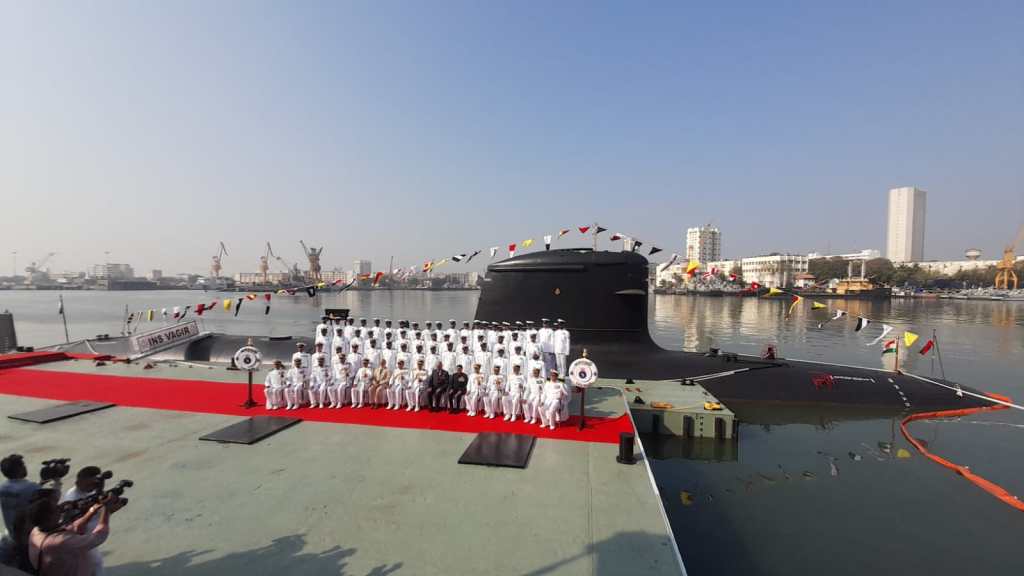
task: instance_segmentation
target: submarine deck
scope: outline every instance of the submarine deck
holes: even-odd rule
[[[645,463],[627,467],[615,462],[616,444],[539,437],[526,470],[459,465],[457,459],[474,437],[472,433],[305,421],[250,447],[199,442],[197,437],[238,420],[232,415],[119,407],[39,426],[5,418],[0,421],[0,451],[22,453],[33,467],[44,458],[71,456],[73,468],[95,463],[137,483],[128,493],[132,503],[112,519],[112,536],[102,547],[109,576],[140,574],[537,574],[680,574],[683,570]],[[18,373],[39,379],[60,372],[119,374],[123,377],[202,379],[217,387],[243,388],[216,380],[237,381],[238,373],[170,365],[144,371],[140,365],[109,365],[100,369],[78,360],[0,371],[0,386]],[[618,390],[587,394],[587,411],[596,418],[622,414],[626,406]],[[4,394],[3,405],[8,414],[50,406],[52,400]]]

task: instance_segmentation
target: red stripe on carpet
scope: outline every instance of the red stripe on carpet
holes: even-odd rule
[[[112,356],[106,355],[74,353],[70,353],[55,351],[35,351],[28,352],[0,355],[0,369],[14,368],[73,359],[88,359],[92,360],[101,359],[112,359]]]
[[[82,400],[113,403],[119,406],[240,416],[272,415],[294,417],[309,421],[473,433],[486,432],[503,432],[527,434],[542,438],[604,443],[618,443],[619,432],[632,432],[633,428],[627,414],[616,418],[588,417],[584,431],[577,430],[578,416],[573,416],[555,430],[542,429],[537,425],[505,422],[499,418],[487,420],[480,416],[468,417],[464,412],[458,414],[397,411],[363,408],[279,410],[269,411],[263,408],[262,385],[254,385],[254,398],[261,403],[260,407],[246,410],[240,406],[246,396],[245,385],[205,381],[89,374],[18,368],[0,371],[0,394],[70,401]]]

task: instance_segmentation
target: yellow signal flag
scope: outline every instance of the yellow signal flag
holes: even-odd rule
[[[230,299],[224,299],[223,302],[223,307],[225,311],[229,311],[232,307],[233,299],[228,298]]]
[[[155,310],[153,309],[149,309],[147,315],[147,321],[152,321],[154,316]]]
[[[783,291],[779,289],[774,287],[770,287],[768,292],[765,296],[772,296],[780,294],[784,293],[783,292]]]
[[[448,259],[447,258],[443,258],[434,265],[436,267],[438,267],[444,265],[448,262]]]
[[[279,289],[277,292],[277,294],[281,295],[287,293],[287,290],[283,289]]]
[[[690,275],[700,267],[700,263],[692,259],[688,264],[686,270],[686,274]]]
[[[827,306],[825,304],[818,302],[812,302],[812,310],[825,309]]]
[[[909,348],[920,336],[910,331],[905,331],[903,336],[905,344],[905,346]]]
[[[318,288],[322,288],[326,287],[326,283],[324,282],[320,282],[316,284],[317,289]]]
[[[522,248],[527,248],[533,244],[534,240],[531,238],[526,240],[525,240],[520,244]]]

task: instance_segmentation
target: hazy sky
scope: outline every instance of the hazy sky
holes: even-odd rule
[[[324,249],[325,269],[370,257],[380,269],[390,254],[402,265],[524,239],[595,221],[671,251],[682,251],[685,227],[713,221],[723,232],[723,255],[733,257],[777,251],[884,249],[887,188],[912,184],[928,190],[926,258],[955,258],[971,246],[994,258],[1024,218],[1024,2],[755,2],[743,3],[453,2],[0,2],[0,241],[8,274],[14,249],[20,265],[56,250],[55,269],[79,269],[104,259],[173,272],[206,270],[219,240],[228,245],[224,272],[253,271],[267,239],[288,259],[301,260],[300,238]]]

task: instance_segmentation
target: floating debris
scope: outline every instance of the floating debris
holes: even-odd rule
[[[766,482],[769,483],[773,484],[777,481],[776,480],[775,478],[769,475],[763,473],[759,473],[758,476]]]
[[[892,443],[888,442],[881,442],[880,440],[877,444],[880,451],[885,454],[891,454],[892,450]]]
[[[907,450],[903,448],[899,448],[896,454],[897,458],[904,459],[909,458],[911,457],[911,453]]]
[[[803,477],[807,479],[812,479],[816,478],[816,476],[813,472],[804,470],[802,473]]]
[[[830,471],[830,475],[834,477],[838,477],[839,473],[838,467],[836,466],[834,458],[829,461]]]
[[[685,491],[680,491],[680,499],[681,503],[685,506],[692,506],[694,503],[693,495],[689,492]]]
[[[862,456],[852,451],[848,453],[850,460],[855,461],[860,461],[862,460]]]

